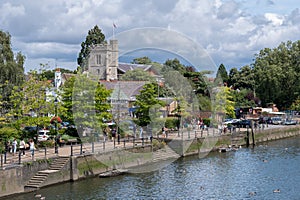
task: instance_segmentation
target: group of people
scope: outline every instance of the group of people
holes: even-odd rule
[[[18,144],[18,142],[15,137],[11,143],[11,141],[7,141],[6,146],[6,152],[12,153],[13,155],[13,157],[16,153],[18,148],[21,155],[25,156],[25,151],[28,147],[30,151],[32,157],[34,155],[35,145],[33,140],[31,139],[30,138],[29,143],[26,143],[23,138]]]

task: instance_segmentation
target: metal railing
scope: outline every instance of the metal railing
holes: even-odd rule
[[[38,160],[53,158],[60,156],[71,156],[87,154],[99,153],[103,152],[114,151],[115,149],[130,148],[143,147],[147,145],[152,145],[152,137],[142,138],[132,138],[126,137],[128,138],[124,138],[117,140],[118,139],[110,140],[104,139],[100,141],[81,143],[80,144],[76,143],[75,144],[71,143],[68,145],[66,144],[62,146],[55,149],[55,147],[48,148],[46,147],[42,147],[35,150],[33,154],[30,150],[25,150],[25,155],[23,155],[23,151],[19,151],[15,154],[8,152],[1,153],[0,160],[0,170],[5,168],[10,167],[18,166],[24,163],[33,161]]]

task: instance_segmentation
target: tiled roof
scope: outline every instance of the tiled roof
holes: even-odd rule
[[[142,70],[146,71],[151,68],[152,65],[137,64],[125,63],[119,63],[118,66],[119,64],[118,68],[119,70],[125,73],[125,72],[136,69],[144,69]]]

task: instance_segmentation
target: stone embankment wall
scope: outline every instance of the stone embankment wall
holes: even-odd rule
[[[9,195],[11,194],[24,192],[24,186],[30,178],[34,176],[38,170],[39,171],[44,170],[48,168],[51,161],[50,159],[48,160],[40,160],[26,163],[26,164],[18,166],[14,166],[0,170],[0,184],[1,188],[0,193],[0,197],[3,196]]]
[[[89,154],[74,156],[70,157],[70,161],[64,165],[62,169],[56,172],[50,173],[45,181],[39,186],[42,187],[69,181],[75,181],[84,178],[93,177],[102,173],[118,168],[128,167],[141,165],[147,162],[152,150],[151,145],[137,148],[124,150],[124,149],[98,154]],[[44,160],[39,160],[30,162],[4,169],[0,169],[0,184],[1,188],[0,193],[0,197],[31,191],[24,188],[24,187],[33,176],[39,171],[47,170],[52,162],[52,159],[46,159]]]
[[[217,137],[210,137],[194,139],[193,141],[183,156],[193,155],[197,154],[206,153],[209,151],[215,151],[222,147],[228,147],[229,145],[242,146],[246,146],[246,140],[247,130],[242,130],[242,131],[231,134],[222,135]],[[265,142],[280,139],[296,136],[300,135],[300,126],[296,125],[297,126],[288,126],[262,130],[254,130],[254,140],[256,145]],[[248,129],[249,135],[249,142],[251,146],[253,144],[252,139],[251,129]]]
[[[43,183],[41,187],[68,181],[75,181],[79,179],[85,178],[98,175],[98,174],[112,170],[116,168],[127,168],[146,165],[153,159],[152,146],[145,146],[145,147],[109,152],[99,154],[95,154],[72,156],[69,161],[62,169],[57,172],[49,174],[48,178]],[[49,168],[52,159],[47,159],[45,160],[40,160],[10,167],[5,169],[0,169],[0,197],[25,192],[24,187],[33,176],[39,171],[45,170]],[[170,147],[179,155],[184,156],[206,153],[210,151],[215,150],[221,147],[231,145],[234,138],[235,145],[246,145],[245,137],[247,132],[240,132],[232,135],[222,135],[217,137],[197,138],[185,141],[183,147],[180,148],[175,141]],[[300,135],[300,126],[290,126],[281,128],[271,129],[260,131],[255,131],[255,140],[256,144],[263,142]],[[252,138],[250,138],[250,143],[251,145]],[[186,143],[187,149],[184,146]],[[159,162],[159,159],[155,161]]]

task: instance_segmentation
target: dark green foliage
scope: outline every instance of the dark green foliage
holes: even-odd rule
[[[178,118],[170,117],[169,116],[166,120],[165,125],[166,128],[171,129],[175,129],[177,126],[178,122]]]
[[[81,50],[78,56],[77,61],[78,65],[84,70],[85,70],[86,64],[90,51],[90,47],[93,45],[100,44],[104,42],[105,40],[105,36],[101,31],[97,25],[95,25],[94,28],[88,31],[88,34],[85,41],[81,43]]]
[[[216,79],[214,79],[218,82],[223,83],[227,83],[229,78],[225,67],[223,64],[221,64],[218,69],[216,76]]]
[[[125,74],[121,76],[120,80],[125,81],[155,81],[154,77],[152,76],[147,72],[142,69],[138,68],[138,69],[131,70],[126,72]]]
[[[295,100],[299,97],[300,87],[299,81],[300,77],[300,64],[299,60],[300,56],[300,41],[293,42],[289,41],[285,43],[281,43],[277,48],[272,49],[266,48],[260,51],[260,53],[256,55],[255,61],[253,65],[253,72],[255,76],[255,91],[262,101],[262,104],[265,105],[271,102],[275,103],[281,109],[286,109],[290,107]]]
[[[136,58],[134,59],[132,63],[137,64],[151,64],[152,62],[150,58],[146,56],[138,58]]]
[[[12,90],[14,86],[19,86],[23,83],[24,79],[24,67],[23,67],[25,60],[25,56],[18,52],[15,58],[13,52],[11,48],[11,37],[9,33],[6,33],[0,30],[0,106],[2,113],[3,114],[7,112],[11,106],[10,102],[9,101],[9,97],[11,94]]]
[[[136,96],[136,99],[135,106],[137,106],[137,110],[136,113],[138,117],[138,122],[137,122],[139,126],[144,126],[148,125],[151,121],[150,114],[149,115],[150,108],[156,107],[158,105],[163,106],[164,104],[164,102],[157,99],[157,94],[156,92],[157,88],[155,84],[151,83],[144,85],[143,90],[141,90],[139,95]]]
[[[210,126],[210,123],[211,119],[209,118],[203,118],[203,123],[208,126]]]

